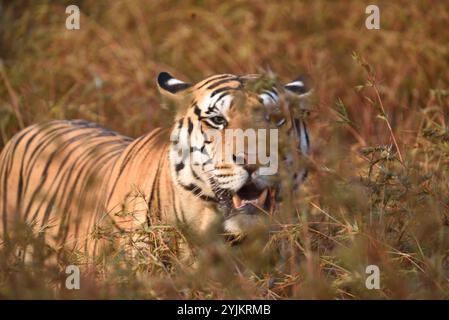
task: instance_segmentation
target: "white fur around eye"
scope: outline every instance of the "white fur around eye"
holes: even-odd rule
[[[230,106],[233,99],[233,97],[229,95],[221,99],[218,104],[219,104],[220,109],[221,113],[226,113],[227,109],[229,109]]]

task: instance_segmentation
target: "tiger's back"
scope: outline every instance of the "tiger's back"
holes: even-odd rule
[[[0,207],[2,219],[2,238],[7,239],[13,235],[18,223],[25,223],[31,226],[34,232],[44,233],[53,245],[80,246],[79,239],[87,239],[93,219],[104,209],[105,199],[99,199],[98,195],[106,195],[99,190],[105,190],[114,164],[132,140],[100,126],[100,125],[80,120],[56,121],[31,126],[20,132],[6,145],[0,156]]]

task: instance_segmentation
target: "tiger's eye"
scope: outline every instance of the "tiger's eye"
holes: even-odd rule
[[[226,124],[226,122],[227,122],[225,118],[220,116],[215,116],[211,118],[211,122],[212,120],[215,124],[219,125]]]

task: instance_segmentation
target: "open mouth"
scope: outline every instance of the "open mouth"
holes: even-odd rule
[[[233,205],[235,209],[242,209],[247,206],[254,206],[258,208],[267,208],[268,197],[269,193],[269,189],[267,188],[261,190],[257,188],[254,183],[248,183],[235,193],[233,194],[232,199]]]

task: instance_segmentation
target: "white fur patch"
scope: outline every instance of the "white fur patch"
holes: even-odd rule
[[[174,78],[171,79],[166,82],[167,85],[171,86],[179,84],[183,84],[186,83],[182,81]]]

